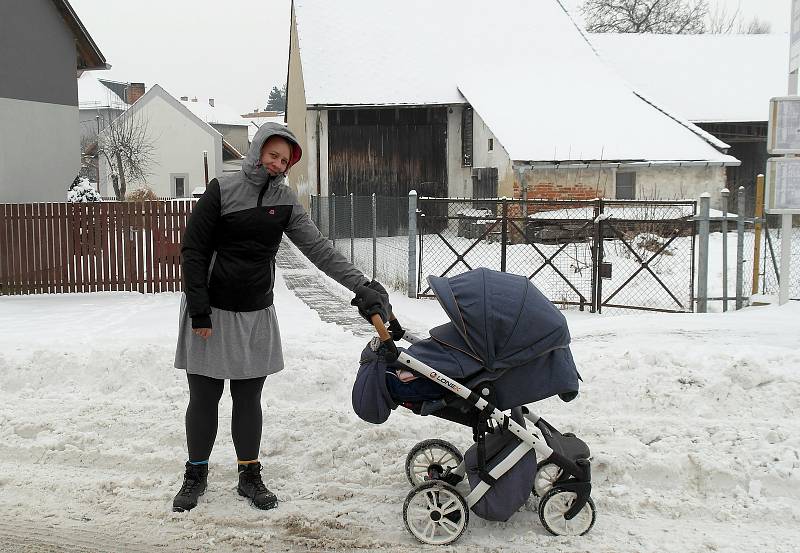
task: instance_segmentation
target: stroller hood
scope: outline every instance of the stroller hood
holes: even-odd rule
[[[452,323],[430,331],[432,337],[454,347],[452,329],[457,332],[467,353],[481,361],[484,367],[491,371],[499,371],[529,363],[535,359],[554,350],[567,347],[571,341],[565,317],[526,277],[479,268],[450,278],[429,276],[427,281]]]

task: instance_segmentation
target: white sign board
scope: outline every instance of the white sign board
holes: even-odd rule
[[[790,61],[789,72],[790,74],[795,73],[800,69],[800,0],[792,0],[790,47]],[[795,90],[789,92],[790,94],[798,92]]]
[[[800,158],[771,158],[767,161],[766,192],[765,210],[771,214],[800,214]]]
[[[769,154],[800,154],[800,96],[774,97],[770,101],[767,148]]]

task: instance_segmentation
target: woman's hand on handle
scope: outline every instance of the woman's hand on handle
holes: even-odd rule
[[[381,318],[377,313],[371,317],[371,321],[377,332],[381,342],[381,346],[377,354],[382,355],[387,363],[392,363],[397,360],[399,353],[393,339]]]
[[[382,322],[388,321],[391,311],[391,307],[388,294],[383,286],[378,281],[373,281],[360,285],[354,289],[355,296],[351,302],[352,305],[357,307],[360,315],[369,322],[374,314],[380,315]]]

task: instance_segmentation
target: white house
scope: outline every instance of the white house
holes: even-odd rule
[[[234,110],[213,98],[199,98],[195,96],[180,96],[180,102],[199,118],[207,123],[222,134],[227,145],[234,148],[238,153],[243,154],[247,152],[249,145],[247,122]],[[229,162],[227,154],[223,151],[223,158],[226,164]],[[241,168],[241,159],[229,161],[232,163],[238,161],[238,167]]]
[[[492,4],[477,0],[407,0],[357,1],[294,0],[292,9],[287,100],[287,124],[305,144],[305,155],[291,176],[297,189],[314,193],[371,193],[403,195],[413,188],[427,194],[458,196],[495,195],[564,198],[624,197],[692,198],[706,190],[719,190],[725,183],[725,169],[740,162],[725,152],[728,145],[643,97],[608,68],[558,0],[509,0]]]
[[[187,107],[156,83],[120,117],[134,118],[146,123],[148,136],[153,145],[153,160],[149,168],[149,175],[144,183],[139,182],[127,183],[127,190],[131,191],[141,184],[147,184],[160,197],[190,197],[195,188],[206,184],[205,160],[207,160],[209,180],[223,173],[223,139],[221,134],[190,111]],[[100,191],[102,196],[115,196],[108,166],[104,160],[100,163]]]

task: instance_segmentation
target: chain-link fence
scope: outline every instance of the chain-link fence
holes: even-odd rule
[[[360,196],[331,196],[311,196],[310,211],[311,217],[324,235],[333,241],[335,247],[366,275],[388,286],[404,291],[408,290],[408,197]]]
[[[608,311],[619,308],[667,311],[693,311],[697,279],[695,202],[624,201],[602,200],[576,201],[420,198],[417,211],[418,229],[416,240],[417,270],[411,280],[420,296],[431,295],[426,279],[428,275],[453,276],[479,266],[526,276],[556,305]],[[336,248],[368,276],[404,292],[409,289],[408,197],[358,196],[311,197],[310,214],[325,236],[334,241]],[[757,280],[756,293],[777,294],[780,262],[780,222],[743,218],[741,263],[738,250],[739,232],[737,215],[730,214],[727,223],[716,213],[710,223],[707,301],[714,310],[735,309],[737,294],[737,268],[741,265],[740,288],[745,306],[753,289],[754,276]],[[792,267],[800,266],[800,228],[793,228]],[[790,298],[800,298],[800,271],[792,271]],[[761,232],[756,233],[756,224],[761,222]],[[757,271],[752,260],[759,258]]]
[[[694,295],[693,279],[694,269],[694,224],[695,202],[627,201],[600,201],[599,233],[603,238],[600,247],[601,276],[598,282],[597,300],[600,309],[617,308],[669,311],[692,311]]]
[[[593,202],[537,201],[517,201],[422,198],[419,203],[420,263],[419,291],[423,296],[432,294],[425,279],[429,275],[452,276],[480,266],[522,275],[530,279],[550,300],[562,305],[576,305],[582,308],[591,304],[593,257],[592,228],[595,208]]]
[[[780,273],[782,246],[783,237],[780,216],[768,216],[764,225],[762,250],[761,255],[761,268],[762,276],[759,286],[759,292],[763,294],[778,294],[780,287],[779,277]],[[800,300],[800,225],[796,218],[791,230],[791,257],[790,264],[791,270],[789,286],[789,299]]]

